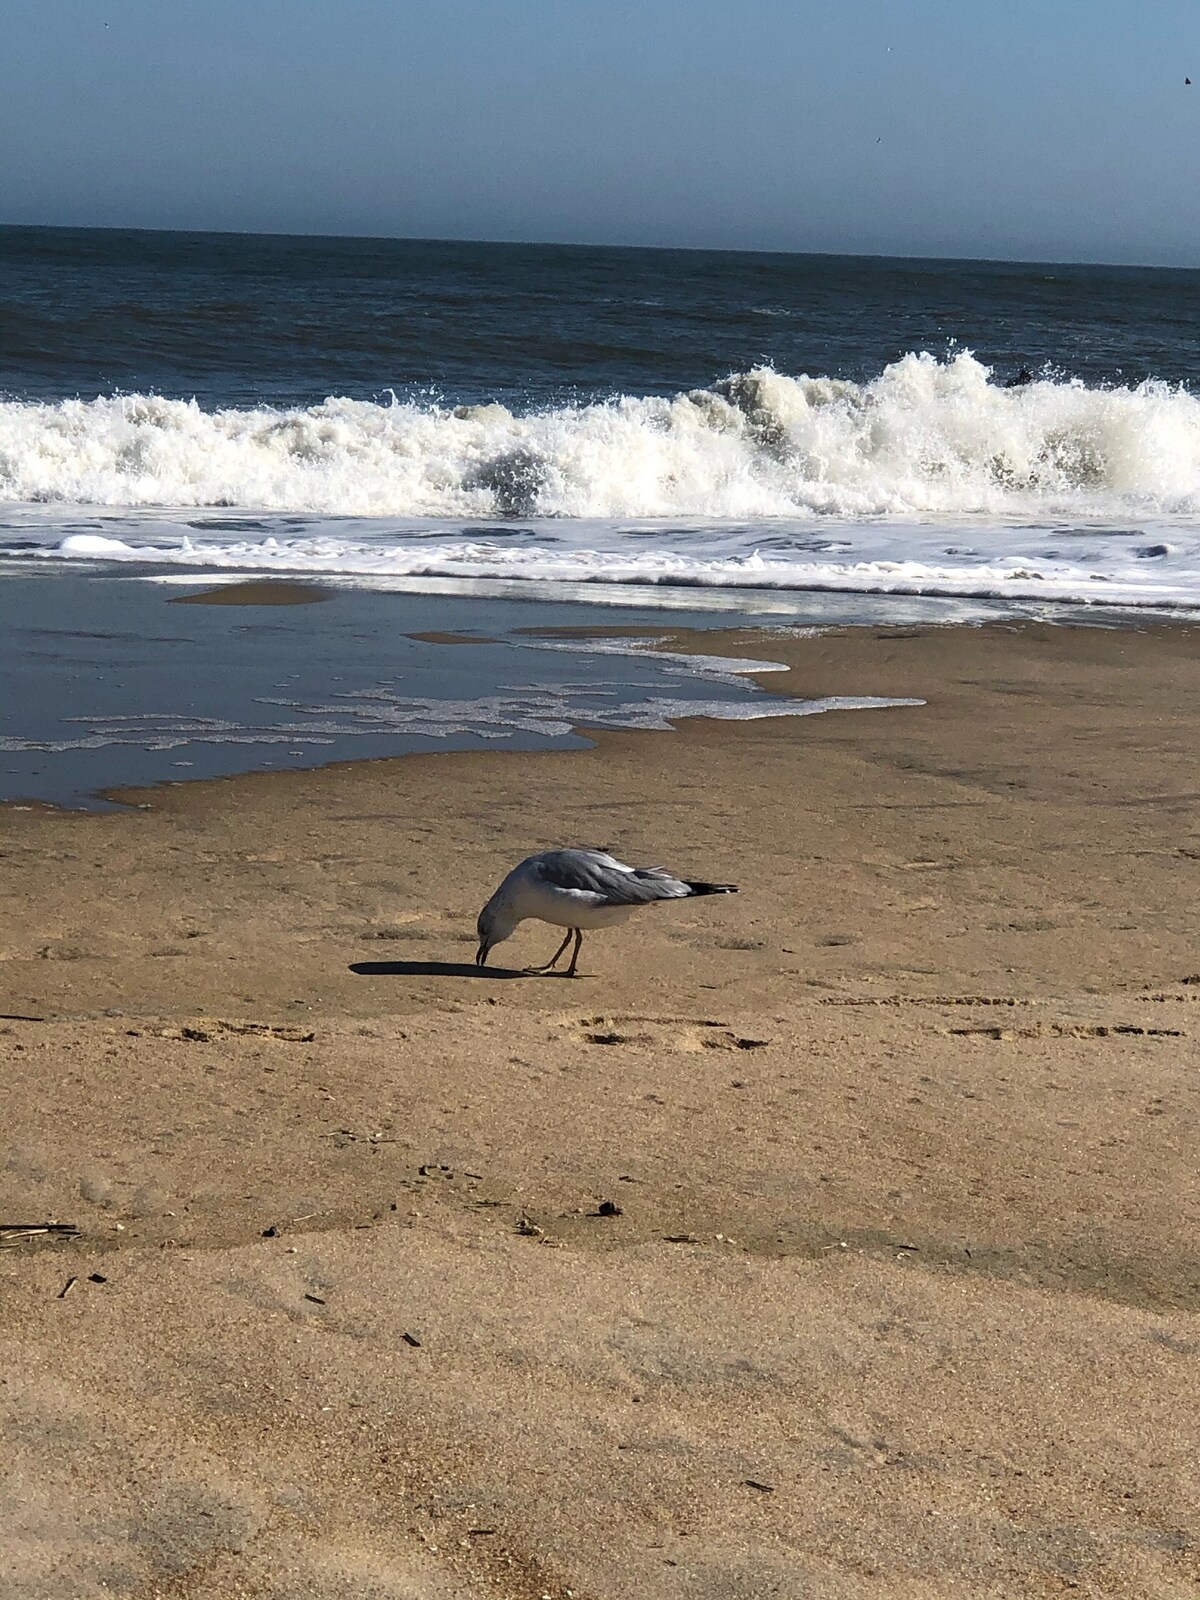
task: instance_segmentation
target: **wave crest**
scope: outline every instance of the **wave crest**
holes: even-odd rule
[[[1187,514],[1200,510],[1200,402],[1185,390],[1154,381],[1120,390],[1046,378],[1015,389],[996,386],[987,368],[964,352],[945,361],[910,353],[867,383],[755,369],[676,397],[619,397],[603,403],[518,414],[499,404],[446,408],[334,398],[304,409],[204,410],[195,403],[142,394],[42,404],[0,402],[0,500],[126,507],[224,507],[374,517],[730,518],[976,514],[999,516]]]

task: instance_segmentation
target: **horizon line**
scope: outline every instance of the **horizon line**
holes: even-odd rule
[[[781,249],[698,245],[656,245],[552,239],[506,239],[432,235],[302,232],[268,229],[192,228],[0,221],[0,231],[82,232],[228,238],[495,246],[499,247],[631,251],[650,253],[822,258],[826,259],[971,264],[990,266],[1064,267],[1173,272],[1200,272],[1200,266],[1135,261],[1069,260],[1049,257],[921,255],[867,251]]]

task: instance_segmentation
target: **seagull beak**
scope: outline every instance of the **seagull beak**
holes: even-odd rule
[[[476,954],[475,961],[477,966],[482,967],[486,965],[489,950],[489,946],[486,941],[481,941]]]

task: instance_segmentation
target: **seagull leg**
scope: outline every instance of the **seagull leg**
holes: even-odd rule
[[[570,943],[574,930],[568,929],[562,942],[552,959],[543,966],[526,968],[527,972],[534,973],[544,973],[552,971]]]
[[[573,978],[576,974],[576,968],[578,957],[582,942],[582,930],[577,928],[573,930],[575,941],[570,963],[566,973],[567,978]]]

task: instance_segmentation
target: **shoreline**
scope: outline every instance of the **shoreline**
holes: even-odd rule
[[[645,641],[645,652],[629,652],[632,659],[678,655],[746,660],[806,638],[830,640],[831,651],[803,650],[797,660],[826,657],[816,681],[823,686],[805,693],[795,690],[793,664],[781,658],[739,675],[771,695],[792,699],[924,698],[916,679],[894,694],[880,685],[878,669],[881,659],[893,668],[896,658],[873,649],[876,644],[913,638],[953,637],[960,633],[986,639],[998,633],[1030,630],[1048,635],[1079,629],[1158,636],[1200,629],[1200,622],[1146,617],[1136,612],[1096,611],[1094,616],[1060,621],[1038,621],[1017,617],[921,623],[742,621],[732,618],[698,628],[693,622],[681,625],[670,610],[626,625],[599,623],[528,625],[511,628],[506,637],[516,642],[560,639],[566,642]],[[363,762],[405,759],[420,755],[493,755],[582,746],[513,742],[491,749],[450,744],[439,748],[429,746],[342,757],[293,766],[250,765],[226,772],[184,777],[165,777],[149,784],[118,779],[78,793],[74,803],[23,793],[0,798],[0,812],[45,811],[84,815],[109,808],[146,809],[158,792],[201,783],[291,771],[312,772]],[[283,579],[165,597],[164,604],[259,609],[299,607],[336,598],[338,589]],[[398,636],[415,644],[441,647],[502,645],[505,638],[469,628],[404,631]],[[582,718],[570,724],[569,738],[591,742],[614,727]],[[658,732],[676,732],[694,718],[684,709]],[[833,657],[839,666],[851,663],[849,682],[825,670]],[[844,708],[835,705],[815,714],[836,714]],[[765,711],[748,719],[759,720],[772,714]],[[941,655],[952,660],[956,645]]]
[[[1200,629],[861,628],[771,639],[792,670],[756,680],[773,694],[918,694],[926,705],[744,722],[684,721],[673,734],[603,729],[587,750],[437,752],[209,779],[143,791],[149,810],[3,814],[10,915],[0,937],[0,1054],[8,1090],[0,1220],[73,1222],[79,1239],[0,1253],[0,1324],[13,1349],[0,1424],[19,1479],[48,1513],[6,1518],[19,1586],[68,1570],[80,1596],[110,1584],[192,1600],[217,1592],[362,1596],[399,1583],[449,1599],[793,1594],[801,1587],[841,1597],[1041,1596],[1066,1586],[1136,1600],[1200,1582],[1194,1458],[1200,1307],[1198,1136]],[[472,966],[475,914],[505,868],[550,843],[586,843],[740,885],[740,894],[660,908],[585,940],[579,981],[517,972],[551,951],[554,930],[523,927],[483,974]],[[696,634],[698,649],[754,656],[757,629]]]
[[[258,604],[262,590],[229,585],[242,603],[177,606],[171,589],[103,576],[76,577],[0,585],[0,670],[11,690],[0,713],[0,794],[19,803],[54,801],[86,809],[104,791],[247,770],[309,767],[348,757],[393,756],[413,749],[544,748],[582,743],[570,726],[600,719],[619,725],[654,724],[710,701],[716,714],[731,714],[759,693],[746,679],[697,664],[692,672],[633,648],[627,654],[523,636],[514,625],[579,620],[574,605],[524,604],[329,589],[316,628],[303,607]],[[711,616],[675,612],[674,626],[711,627]],[[627,609],[620,615],[633,626],[659,618],[653,611]]]
[[[768,704],[739,664],[694,650],[691,658],[649,648],[648,637],[715,632],[714,614],[625,607],[619,614],[575,605],[385,594],[290,584],[232,584],[186,594],[109,576],[0,586],[0,670],[11,689],[0,716],[0,796],[18,805],[50,801],[74,809],[103,809],[114,792],[253,770],[303,769],[351,758],[390,757],[416,750],[580,747],[584,725],[665,727],[687,715],[752,716]],[[610,628],[587,626],[619,615],[628,644],[613,645]],[[326,603],[319,620],[300,613],[317,591]]]

